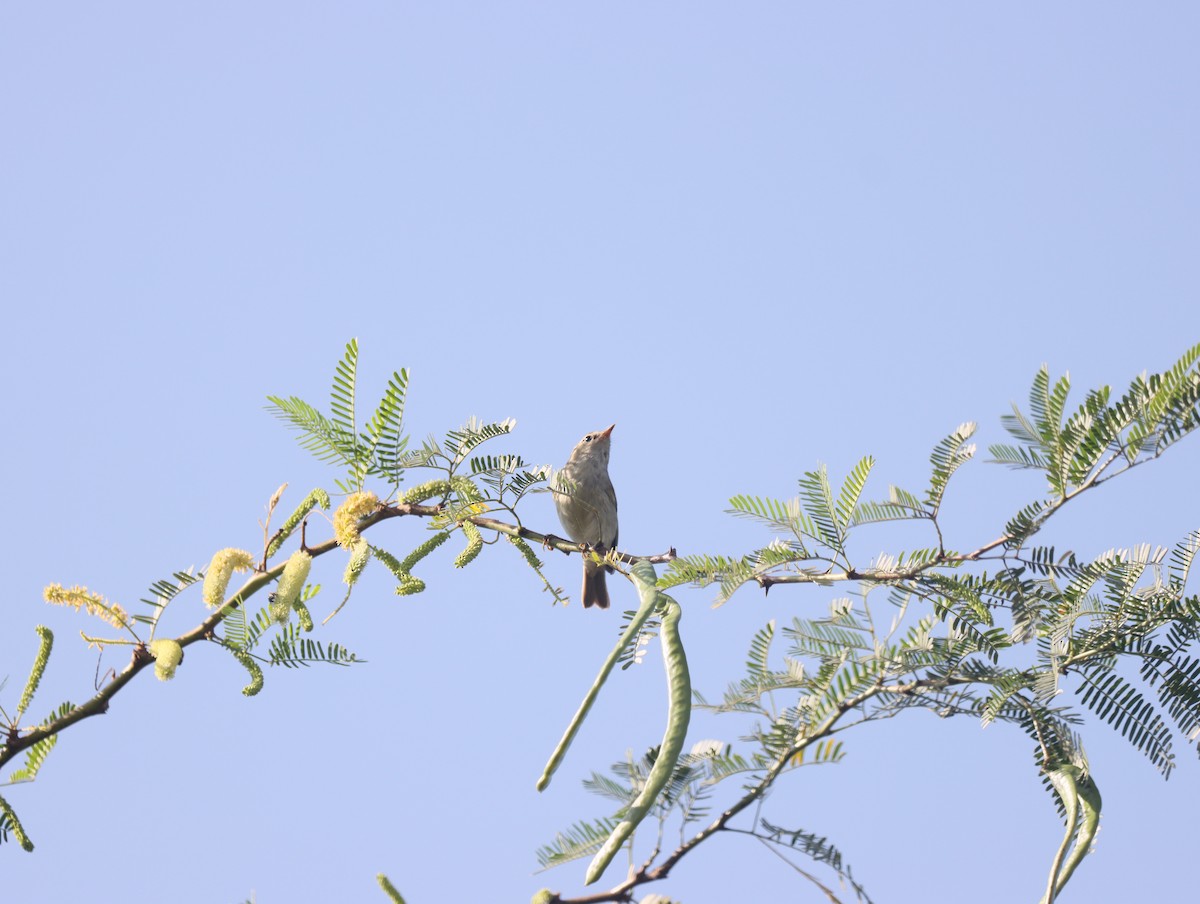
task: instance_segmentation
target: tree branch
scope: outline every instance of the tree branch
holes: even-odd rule
[[[40,741],[56,734],[88,718],[106,713],[113,698],[140,672],[155,661],[143,644],[134,648],[128,664],[90,699],[60,718],[21,733],[12,725],[0,753],[0,767]],[[278,578],[285,565],[280,564],[266,570],[256,572],[221,606],[193,628],[176,639],[182,647],[212,639],[216,628],[230,612]],[[548,533],[541,533],[484,516],[465,518],[483,529],[540,543],[545,547],[557,549],[568,555],[585,551],[580,545]],[[359,524],[360,532],[392,518],[410,516],[427,518],[444,514],[443,506],[402,503],[393,503],[364,518]],[[654,563],[669,562],[677,556],[673,548],[662,554],[640,556],[614,551],[607,554],[615,560],[626,564],[645,560]],[[338,548],[337,540],[331,539],[317,545],[304,548],[314,559]]]

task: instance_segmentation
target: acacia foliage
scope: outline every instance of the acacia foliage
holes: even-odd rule
[[[1188,577],[1200,544],[1200,530],[1166,548],[1141,545],[1086,558],[1036,542],[1044,524],[1079,495],[1160,457],[1200,425],[1200,344],[1163,373],[1137,376],[1118,399],[1104,386],[1071,409],[1069,377],[1053,379],[1045,366],[1035,375],[1026,407],[1016,406],[1000,420],[1012,441],[989,446],[992,462],[1042,473],[1046,492],[1019,504],[991,541],[975,549],[956,549],[945,538],[940,518],[955,474],[975,458],[975,423],[962,424],[933,446],[928,484],[918,492],[890,486],[884,498],[871,500],[866,489],[876,461],[864,455],[836,487],[823,464],[801,476],[795,498],[735,495],[728,512],[760,524],[774,536],[749,553],[645,556],[609,551],[606,561],[628,575],[636,561],[669,562],[646,606],[631,622],[592,691],[593,698],[617,661],[628,667],[669,616],[673,714],[668,755],[659,747],[593,774],[586,787],[614,803],[612,814],[574,823],[536,852],[546,868],[628,844],[640,863],[598,900],[629,901],[642,885],[667,879],[676,863],[722,833],[744,832],[779,850],[813,861],[818,872],[799,871],[831,898],[821,870],[859,900],[870,900],[838,846],[813,827],[783,827],[757,809],[773,784],[809,766],[839,763],[847,729],[919,709],[1015,726],[1030,738],[1039,776],[1064,818],[1065,837],[1051,864],[1045,901],[1053,900],[1090,849],[1102,804],[1081,738],[1089,716],[1119,733],[1165,778],[1178,766],[1178,749],[1200,738],[1200,597],[1187,594]],[[307,606],[321,587],[309,584],[251,612],[248,603],[282,576],[281,552],[297,542],[313,558],[341,548],[346,556],[344,605],[363,570],[376,561],[396,578],[398,594],[420,593],[427,584],[413,572],[433,549],[457,536],[464,543],[454,565],[465,568],[500,537],[534,571],[543,589],[560,599],[531,543],[577,551],[572,544],[523,526],[517,508],[528,495],[556,486],[550,468],[529,465],[518,454],[481,453],[482,444],[510,435],[515,424],[474,422],[415,444],[404,428],[408,373],[395,372],[374,412],[358,425],[357,343],[351,342],[336,367],[328,414],[296,397],[270,397],[270,410],[296,430],[301,445],[340,470],[332,484],[344,495],[333,518],[338,538],[310,545],[305,532],[311,514],[334,505],[326,489],[314,489],[272,536],[266,523],[262,554],[250,578],[194,629],[169,644],[222,646],[250,673],[249,695],[263,688],[263,666],[351,665],[362,661],[339,642],[309,637],[317,628]],[[713,682],[689,675],[678,630],[679,608],[663,591],[713,586],[718,606],[753,587],[790,609],[787,587],[796,583],[838,588],[825,615],[770,620],[751,640],[744,673],[716,701],[695,692],[694,706],[737,720],[737,743],[703,738],[684,748],[677,688]],[[83,705],[62,704],[38,723],[23,720],[51,654],[48,631],[13,714],[0,712],[7,725],[0,764],[25,754],[8,784],[33,781],[62,731],[107,708],[112,696],[152,660],[162,611],[206,575],[179,570],[154,585],[135,616],[83,588],[57,589],[52,600],[82,607],[125,633],[114,639],[83,635],[91,644],[132,646],[131,663]],[[858,561],[853,539],[864,525],[909,521],[928,529],[929,543]],[[430,531],[404,554],[361,536],[380,522],[401,514],[422,518]],[[33,846],[10,804],[0,797],[0,840]],[[678,827],[679,844],[663,846],[667,825]],[[561,893],[542,890],[543,901],[570,901]]]

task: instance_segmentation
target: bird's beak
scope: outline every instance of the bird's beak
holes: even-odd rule
[[[609,438],[615,426],[615,423],[609,427],[605,430],[600,433],[600,437]]]

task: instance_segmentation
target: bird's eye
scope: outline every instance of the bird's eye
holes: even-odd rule
[[[593,435],[589,434],[584,437],[584,442],[586,442],[590,443],[593,439]]]

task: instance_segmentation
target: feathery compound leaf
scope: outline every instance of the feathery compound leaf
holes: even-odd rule
[[[1194,743],[1200,735],[1200,659],[1181,656],[1173,659],[1166,659],[1161,652],[1170,648],[1158,647],[1142,664],[1141,675],[1150,685],[1157,687],[1159,699],[1182,735]]]
[[[844,528],[853,523],[857,512],[858,502],[875,461],[872,456],[866,456],[858,462],[844,481],[839,493],[835,508],[839,524]]]
[[[268,396],[268,410],[273,411],[278,418],[287,422],[299,432],[298,441],[301,447],[312,453],[323,463],[338,463],[354,467],[357,462],[358,454],[356,436],[327,418],[310,405],[297,397],[284,398],[275,396]]]
[[[300,636],[301,628],[293,623],[281,627],[279,634],[273,639],[269,649],[269,664],[274,665],[282,665],[289,668],[308,666],[314,663],[323,663],[344,666],[365,661],[338,644],[324,645],[310,638]]]
[[[838,657],[847,651],[870,651],[874,645],[868,628],[852,623],[848,625],[839,619],[837,625],[827,618],[818,620],[794,618],[791,627],[785,627],[782,632],[793,642],[789,652],[792,656],[816,656],[823,659]]]
[[[752,574],[745,559],[735,559],[727,556],[691,555],[680,557],[670,562],[663,577],[659,579],[659,588],[663,590],[686,583],[691,583],[700,588],[723,580],[731,574]]]
[[[771,645],[774,637],[776,624],[772,618],[763,628],[756,632],[752,639],[747,664],[747,670],[750,676],[755,677],[765,676],[769,673],[768,660]]]
[[[372,471],[398,481],[403,470],[399,464],[408,442],[402,431],[408,381],[408,370],[403,369],[393,373],[382,399],[367,426],[367,434],[375,453],[375,463]]]
[[[562,832],[558,833],[552,842],[539,848],[536,854],[538,862],[544,869],[582,858],[592,856],[601,846],[620,822],[619,818],[605,817],[589,822],[579,822]]]
[[[793,532],[795,515],[799,512],[799,506],[795,502],[787,503],[777,499],[743,495],[737,495],[730,499],[731,508],[726,509],[726,513],[752,520],[776,531],[788,533]]]
[[[1178,543],[1172,552],[1168,570],[1171,586],[1181,592],[1186,583],[1188,576],[1196,555],[1200,548],[1200,530],[1190,532],[1188,537]]]
[[[512,418],[493,423],[484,423],[473,416],[466,424],[457,430],[448,432],[445,441],[446,453],[455,467],[464,462],[474,449],[488,440],[511,433],[517,424]]]
[[[773,824],[764,819],[760,819],[761,828],[772,843],[786,845],[790,848],[803,854],[816,862],[830,867],[855,893],[858,900],[870,903],[870,899],[863,886],[854,879],[850,865],[844,861],[843,855],[826,837],[801,830],[788,830]]]
[[[1014,670],[1005,673],[992,683],[992,690],[983,706],[981,714],[981,726],[985,728],[1001,715],[1012,698],[1018,695],[1023,691],[1031,688],[1031,673],[1022,671]]]
[[[153,583],[148,590],[150,598],[142,598],[138,601],[153,609],[161,610],[182,591],[193,584],[201,580],[200,576],[189,571],[178,571],[173,573],[170,579],[159,580]]]
[[[965,422],[936,445],[930,456],[930,461],[933,467],[930,484],[925,497],[931,513],[936,516],[941,504],[947,484],[954,473],[961,465],[972,458],[975,452],[974,444],[967,445],[967,441],[973,436],[977,425],[973,422]]]
[[[1048,466],[1046,461],[1036,449],[1026,446],[1016,446],[1005,444],[993,444],[988,447],[992,462],[1006,465],[1015,469],[1028,469],[1045,470]]]
[[[1023,443],[1034,446],[1040,446],[1042,440],[1035,425],[1031,422],[1015,403],[1012,404],[1013,413],[1001,416],[1001,423],[1005,430]],[[1043,365],[1043,370],[1047,369]],[[1046,374],[1048,380],[1048,370]]]
[[[814,538],[835,552],[843,552],[843,527],[839,523],[829,479],[826,464],[821,463],[816,471],[806,472],[799,482],[801,500],[815,530]]]
[[[1135,688],[1115,673],[1103,674],[1104,669],[1093,667],[1080,670],[1083,682],[1076,691],[1082,693],[1081,702],[1107,722],[1149,759],[1164,776],[1169,776],[1175,765],[1175,758],[1171,751],[1172,741],[1170,730],[1153,708]]]
[[[54,734],[42,739],[30,747],[27,751],[23,768],[15,771],[9,776],[9,783],[28,782],[34,780],[49,754],[56,744],[58,735]]]
[[[1070,486],[1081,486],[1088,478],[1106,451],[1116,449],[1122,427],[1118,419],[1112,417],[1112,412],[1107,406],[1110,390],[1106,385],[1098,390],[1090,391],[1081,407],[1068,419],[1063,428],[1063,446],[1067,469],[1067,478]]]
[[[1038,500],[1022,508],[1005,526],[1006,539],[1005,546],[1011,549],[1018,548],[1039,530],[1046,519],[1053,511],[1042,501]]]
[[[232,649],[239,650],[246,650],[248,641],[247,632],[247,618],[245,606],[230,607],[221,622],[222,633],[221,640]]]
[[[1152,449],[1156,455],[1197,426],[1198,413],[1195,406],[1200,397],[1200,375],[1191,370],[1200,358],[1200,345],[1192,347],[1172,368],[1164,373],[1138,377],[1131,386],[1130,391],[1122,400],[1133,423],[1126,438],[1127,454],[1131,461],[1142,451]]]
[[[922,501],[910,493],[895,486],[889,486],[889,499],[885,502],[859,502],[850,523],[852,526],[860,524],[900,520],[912,520],[930,518],[930,513],[926,509]]]
[[[347,343],[344,355],[336,366],[330,396],[332,420],[344,432],[355,438],[357,430],[355,408],[358,344],[355,338]]]
[[[1062,418],[1070,387],[1069,374],[1064,374],[1051,389],[1048,365],[1043,364],[1035,378],[1030,393],[1030,407],[1038,439],[1049,448],[1057,448],[1061,431]]]

